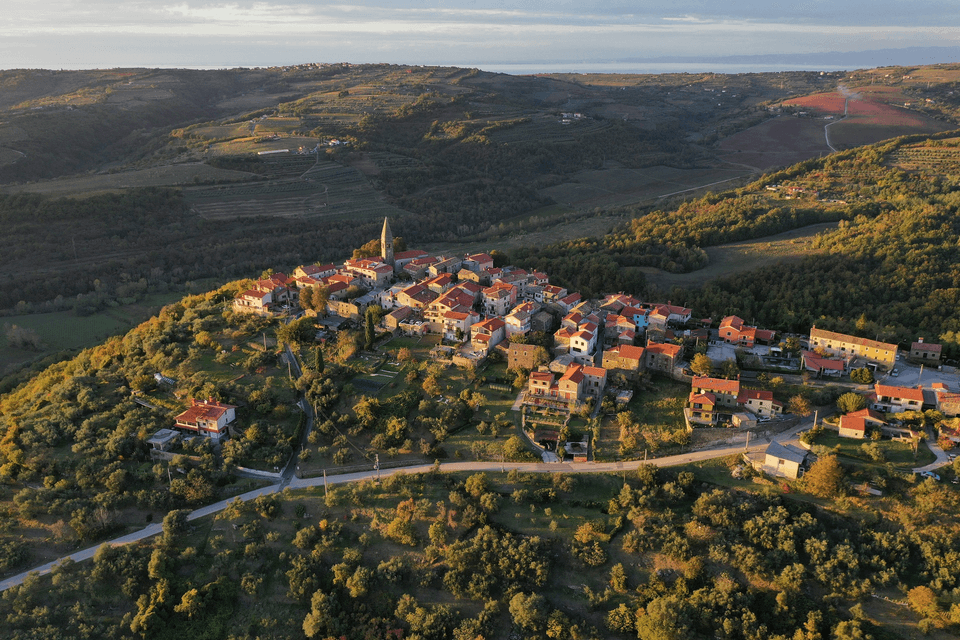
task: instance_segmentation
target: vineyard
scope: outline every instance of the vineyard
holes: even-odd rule
[[[927,171],[938,174],[953,175],[960,175],[960,146],[937,146],[918,145],[900,148],[887,158],[888,165],[908,171]],[[960,139],[939,141],[944,145],[951,144],[957,145]]]
[[[295,179],[274,180],[253,184],[218,187],[186,192],[196,214],[208,219],[230,219],[265,216],[276,217],[305,217],[316,218],[347,217],[358,220],[396,216],[402,213],[400,209],[385,203],[358,169],[331,162],[313,163],[313,156],[290,156],[277,159],[279,170],[293,173],[308,164],[308,169]],[[298,159],[308,159],[310,163],[297,163]]]
[[[597,133],[611,126],[608,122],[591,119],[573,120],[566,124],[562,124],[556,116],[541,116],[511,127],[492,132],[489,136],[492,141],[499,144],[510,144],[524,142],[555,143],[575,142],[579,138]]]

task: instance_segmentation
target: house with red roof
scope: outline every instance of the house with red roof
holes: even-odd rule
[[[858,357],[888,369],[894,366],[897,349],[897,345],[819,329],[813,326],[810,333],[809,344],[814,351],[823,351],[829,354],[846,358]]]
[[[520,335],[525,335],[531,331],[531,324],[533,315],[537,312],[539,305],[533,302],[524,302],[509,312],[505,318],[507,336]]]
[[[472,325],[471,328],[471,342],[474,349],[481,352],[485,353],[506,339],[506,324],[502,319],[494,317]]]
[[[493,268],[494,264],[493,258],[488,253],[476,253],[478,254],[467,255],[463,260],[462,267],[473,272],[479,272],[488,270]]]
[[[513,285],[502,281],[498,281],[481,291],[481,298],[484,308],[486,314],[503,317],[516,305],[518,289]]]
[[[626,344],[622,344],[614,347],[603,352],[602,363],[603,368],[615,373],[621,373],[631,379],[636,379],[643,370],[645,359],[645,348]]]
[[[646,370],[651,371],[655,371],[667,374],[671,374],[678,364],[682,350],[682,346],[671,343],[648,343],[645,352],[646,359],[645,366]]]
[[[936,366],[940,364],[941,353],[942,349],[942,345],[927,342],[921,337],[917,341],[912,343],[908,358],[910,362],[932,366]]]
[[[692,391],[688,397],[688,408],[685,412],[688,421],[700,424],[715,424],[719,418],[717,411],[717,400],[715,394],[711,393],[699,393]]]
[[[431,303],[437,299],[438,295],[421,284],[413,284],[397,293],[396,298],[398,304],[422,311]]]
[[[404,270],[405,266],[415,260],[428,257],[427,253],[421,250],[407,250],[409,251],[398,252],[394,254],[394,265],[395,273],[399,273]]]
[[[729,344],[735,344],[749,348],[752,348],[756,343],[769,344],[774,340],[776,332],[746,325],[742,319],[736,316],[728,316],[722,319],[719,330],[719,335],[722,340]]]
[[[783,403],[775,399],[771,391],[750,389],[742,389],[737,398],[737,403],[743,408],[754,414],[767,417],[782,415],[784,407]]]
[[[886,423],[882,414],[872,409],[866,408],[861,410],[843,415],[840,419],[838,433],[840,437],[859,439],[865,439],[870,431],[874,428],[881,429]]]
[[[175,427],[202,436],[207,437],[217,442],[228,436],[229,425],[235,421],[235,406],[221,403],[210,398],[204,402],[198,402],[194,399],[191,400],[191,406],[185,411],[175,416]]]
[[[348,260],[344,262],[344,267],[347,272],[357,277],[366,285],[373,288],[379,288],[385,286],[392,278],[394,274],[394,270],[393,266],[376,259],[370,259],[367,258],[358,260]]]
[[[873,409],[886,413],[898,413],[906,411],[921,411],[924,400],[922,387],[905,387],[885,385],[877,383],[874,387],[874,392],[868,399]]]
[[[801,351],[801,362],[804,370],[813,374],[819,378],[828,377],[839,377],[846,371],[846,363],[843,359],[825,357],[811,351]]]
[[[730,380],[710,377],[694,376],[691,383],[692,393],[699,394],[709,393],[714,395],[717,405],[731,411],[736,410],[739,406],[738,399],[741,393],[740,382],[738,379]]]

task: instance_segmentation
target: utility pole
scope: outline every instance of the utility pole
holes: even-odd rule
[[[380,482],[380,471],[379,458],[379,454],[375,454],[375,463],[374,467],[377,472],[377,484],[381,483]]]
[[[327,478],[326,469],[323,469],[323,479],[324,493],[325,499],[327,496]]]
[[[747,431],[746,436],[745,446],[745,450],[749,448],[750,433],[751,432]]]

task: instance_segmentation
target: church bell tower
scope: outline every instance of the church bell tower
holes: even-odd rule
[[[385,217],[381,234],[381,258],[384,263],[394,267],[394,249],[393,236],[389,225],[388,218]]]

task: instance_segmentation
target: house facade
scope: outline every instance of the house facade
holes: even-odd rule
[[[848,357],[852,356],[861,358],[882,368],[889,369],[895,365],[897,349],[896,345],[818,329],[814,326],[810,331],[809,346],[815,350],[820,349],[835,356]]]

